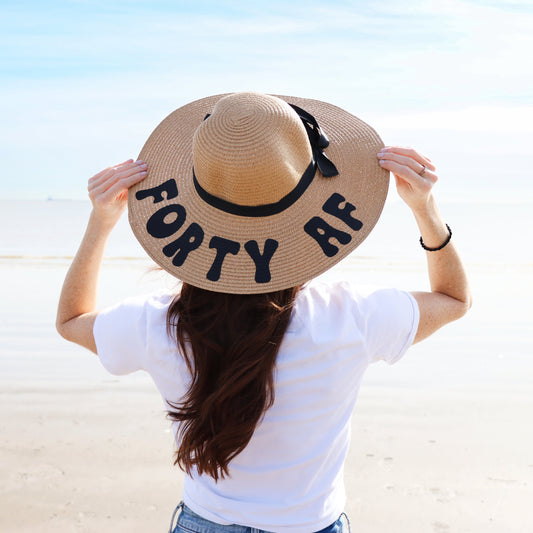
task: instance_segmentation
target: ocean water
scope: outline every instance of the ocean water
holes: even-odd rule
[[[491,201],[470,201],[466,198],[461,200],[443,202],[439,205],[444,218],[452,228],[455,241],[459,246],[466,262],[490,263],[533,264],[533,247],[530,242],[533,229],[533,202],[526,198],[512,202],[498,203]],[[91,207],[89,201],[77,200],[18,200],[0,199],[0,257],[35,258],[49,259],[63,257],[72,257],[82,236]],[[420,247],[418,241],[418,232],[412,216],[407,207],[399,200],[387,201],[381,217],[372,233],[350,257],[347,263],[352,263],[361,258],[385,261],[420,260]],[[124,215],[111,237],[105,256],[111,258],[143,258],[147,255],[134,238]]]
[[[465,318],[445,327],[431,338],[410,349],[409,355],[391,372],[387,365],[375,365],[368,371],[366,383],[372,386],[391,386],[411,388],[472,387],[531,389],[533,373],[533,249],[531,242],[533,211],[528,201],[511,203],[475,202],[464,200],[441,203],[441,211],[454,232],[454,238],[466,263],[474,295],[474,306]],[[4,200],[0,200],[0,272],[3,282],[0,287],[0,383],[2,387],[15,387],[20,383],[40,385],[53,382],[97,385],[110,379],[90,353],[59,338],[54,327],[55,313],[63,279],[83,233],[90,210],[89,201]],[[408,209],[400,201],[391,200],[386,204],[382,217],[369,237],[354,253],[323,276],[329,279],[344,278],[367,284],[395,286],[408,290],[426,290],[425,254],[419,246],[417,228]],[[144,293],[162,285],[171,288],[175,282],[163,273],[150,271],[153,265],[133,236],[125,216],[119,223],[110,240],[101,277],[99,306],[108,305],[134,293]],[[145,375],[140,374],[132,377],[112,379],[121,383],[150,386]]]

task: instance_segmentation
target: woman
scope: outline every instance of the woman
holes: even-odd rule
[[[57,327],[62,336],[95,352],[109,371],[120,375],[140,369],[148,370],[165,401],[177,438],[176,463],[185,471],[184,494],[175,531],[273,531],[299,533],[342,531],[341,515],[345,500],[342,472],[349,442],[349,422],[363,373],[371,361],[397,361],[412,343],[420,341],[445,324],[462,316],[470,306],[469,285],[448,226],[441,220],[431,189],[437,179],[433,162],[410,148],[385,147],[372,128],[340,108],[314,100],[247,93],[202,98],[175,111],[154,130],[137,161],[128,161],[100,172],[88,182],[93,208],[85,235],[65,281],[58,309]],[[398,193],[414,214],[427,255],[431,292],[408,293],[393,289],[366,290],[349,282],[328,284],[309,281],[353,251],[374,227],[386,199],[389,171],[395,175]],[[159,294],[131,299],[103,312],[95,309],[98,273],[107,238],[128,202],[131,227],[150,257],[184,283],[177,294]]]

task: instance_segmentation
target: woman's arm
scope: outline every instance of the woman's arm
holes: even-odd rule
[[[432,188],[438,179],[435,173],[435,167],[430,160],[410,148],[386,147],[378,155],[381,166],[394,174],[399,195],[412,210],[425,246],[431,248],[438,248],[449,238],[448,229],[442,219],[432,193]],[[444,325],[463,316],[471,306],[471,295],[468,281],[463,265],[452,240],[439,251],[426,251],[431,292],[419,292],[413,293],[420,310],[420,321],[414,343],[427,337]]]
[[[141,161],[134,162],[130,160],[102,171],[89,180],[88,190],[93,207],[84,237],[65,279],[59,301],[56,324],[57,331],[66,339],[81,345],[96,353],[96,347],[93,335],[93,325],[97,315],[96,304],[98,277],[105,248],[109,235],[126,207],[128,188],[146,177],[146,165]]]

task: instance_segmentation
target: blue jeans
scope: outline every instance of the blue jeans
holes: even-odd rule
[[[176,508],[172,517],[169,533],[268,533],[268,532],[254,528],[235,524],[227,525],[218,524],[203,518],[195,513],[181,502]],[[341,533],[350,532],[350,524],[348,518],[343,512],[337,521],[316,533]],[[176,513],[181,510],[176,525],[173,530],[174,520]],[[347,528],[343,527],[346,522]]]

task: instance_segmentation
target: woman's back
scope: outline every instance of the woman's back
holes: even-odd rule
[[[228,476],[217,480],[207,475],[198,476],[195,472],[185,478],[183,498],[189,508],[204,517],[217,523],[242,524],[268,531],[307,532],[320,529],[335,521],[344,507],[343,465],[349,445],[350,419],[364,372],[369,364],[380,359],[393,362],[401,357],[414,338],[418,323],[418,309],[414,300],[408,293],[391,289],[369,290],[363,291],[348,283],[331,284],[312,282],[300,291],[295,301],[291,319],[277,357],[275,369],[275,400],[258,425],[248,445],[231,462]],[[100,358],[108,370],[116,373],[131,372],[133,361],[151,375],[167,404],[177,403],[190,386],[190,374],[184,359],[176,350],[176,344],[163,333],[167,310],[172,295],[157,295],[148,300],[139,297],[99,315],[95,325],[95,337]],[[137,324],[135,328],[116,329],[129,323]]]

